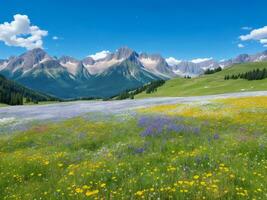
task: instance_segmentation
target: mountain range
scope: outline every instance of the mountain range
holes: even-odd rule
[[[218,61],[211,59],[200,61],[181,61],[174,64],[169,62],[160,55],[143,53],[139,54],[133,50],[126,47],[117,49],[114,53],[107,52],[102,58],[95,58],[92,56],[79,60],[69,56],[63,56],[60,58],[56,58],[47,54],[44,50],[39,48],[28,51],[19,56],[15,56],[5,59],[0,59],[0,73],[8,78],[16,81],[32,89],[47,93],[62,98],[93,97],[101,97],[103,98],[115,95],[125,90],[138,87],[155,80],[164,79],[170,79],[177,76],[197,76],[204,73],[207,68],[213,69],[219,67],[228,67],[236,63],[253,62],[257,62],[267,60],[267,51],[253,55],[243,54],[233,59],[222,61]]]
[[[252,62],[256,62],[267,61],[267,49],[266,51],[252,55],[246,54],[242,54],[232,59],[217,61],[211,58],[210,59],[206,59],[202,61],[180,61],[174,64],[173,63],[169,63],[169,64],[172,69],[177,75],[184,76],[189,76],[193,77],[198,76],[202,74],[208,69],[214,69],[219,67],[224,68],[229,67],[235,64],[238,64]]]

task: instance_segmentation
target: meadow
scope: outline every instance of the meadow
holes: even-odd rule
[[[145,92],[139,94],[134,97],[136,98],[159,97],[163,97],[195,96],[207,95],[228,93],[248,91],[263,91],[267,90],[267,79],[250,81],[242,79],[232,80],[224,80],[225,75],[236,75],[250,71],[258,69],[262,69],[267,68],[267,62],[257,62],[255,63],[251,63],[237,64],[223,70],[214,74],[204,75],[194,78],[190,79],[180,78],[176,78],[169,80],[162,86],[158,88],[156,92],[148,94]]]
[[[267,199],[267,106],[267,97],[248,97],[235,99],[221,99],[210,102],[172,105],[163,105],[140,109],[130,113],[124,113],[115,115],[89,114],[85,117],[75,118],[55,123],[46,123],[33,125],[29,130],[3,134],[0,137],[0,199],[48,199],[167,199]]]

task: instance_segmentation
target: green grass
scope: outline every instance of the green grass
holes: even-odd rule
[[[0,108],[3,107],[9,106],[6,104],[0,103]]]
[[[267,113],[267,98],[244,99],[227,102],[218,102],[202,105],[182,105],[160,106],[156,108],[147,109],[134,116],[125,115],[105,117],[92,114],[85,118],[70,119],[62,122],[37,125],[26,131],[6,134],[0,137],[0,199],[57,199],[61,200],[70,199],[208,199],[266,199],[267,173],[267,143],[266,136],[267,126],[265,120]],[[140,134],[150,126],[157,126],[152,131],[153,136],[142,137]],[[171,125],[185,127],[180,131],[167,131]],[[149,120],[141,126],[139,122],[145,119]],[[169,112],[170,110],[174,112],[166,116],[165,111]],[[162,126],[164,131],[159,131]]]
[[[251,63],[241,64],[235,65],[229,68],[217,73],[209,75],[203,75],[199,77],[191,79],[177,78],[168,81],[161,87],[159,87],[155,93],[147,94],[144,92],[134,97],[136,98],[157,97],[169,96],[171,97],[182,96],[193,96],[206,95],[226,93],[246,91],[254,91],[267,90],[267,79],[251,81],[239,79],[237,80],[224,80],[224,76],[227,75],[238,74],[238,73],[250,71],[257,68],[261,69],[263,68],[267,68],[267,62],[263,62],[259,63]]]

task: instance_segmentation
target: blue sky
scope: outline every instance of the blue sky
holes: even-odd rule
[[[215,0],[211,1],[205,0],[186,0],[182,1],[176,0],[136,0],[132,1],[120,0],[105,1],[81,0],[2,0],[0,7],[0,24],[13,21],[13,16],[17,14],[27,15],[32,25],[36,25],[42,30],[47,31],[46,37],[42,35],[43,47],[49,54],[58,56],[65,55],[70,55],[79,58],[104,50],[108,50],[113,51],[119,47],[123,46],[127,46],[139,52],[158,53],[166,57],[174,57],[178,59],[192,60],[190,59],[211,57],[218,59],[230,58],[242,53],[254,53],[262,51],[267,48],[256,39],[248,39],[242,42],[239,37],[250,33],[254,29],[258,29],[267,26],[267,0],[255,0],[250,2],[238,0]],[[20,47],[8,46],[2,41],[0,41],[0,57],[4,58],[12,55],[16,55],[26,51],[26,48]],[[242,27],[247,27],[252,28],[252,30],[243,30]],[[246,46],[239,49],[238,44]],[[53,40],[56,35],[59,39]]]

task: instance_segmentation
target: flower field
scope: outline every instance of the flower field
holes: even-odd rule
[[[27,131],[10,133],[0,135],[0,199],[23,199],[27,200],[36,199],[115,199],[230,199],[267,199],[267,97],[250,97],[235,99],[222,99],[211,102],[173,105],[164,105],[140,109],[130,114],[120,114],[112,116],[88,114],[88,117],[70,119],[62,122],[35,125]]]

